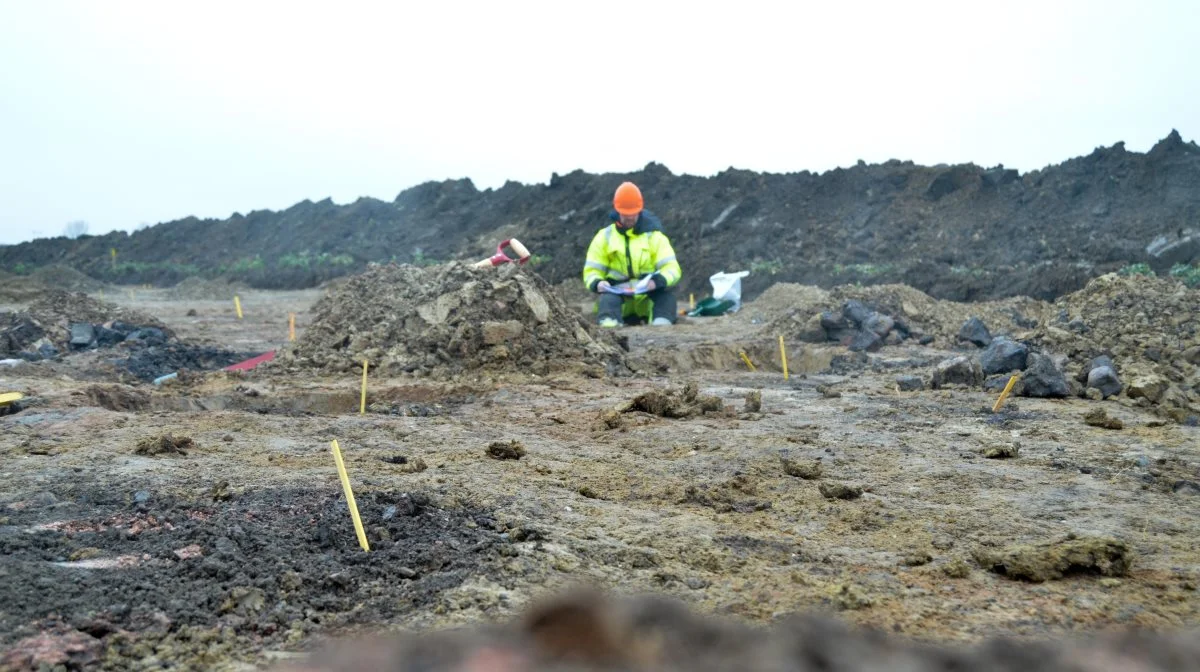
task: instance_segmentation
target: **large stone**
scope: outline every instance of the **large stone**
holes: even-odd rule
[[[917,391],[924,388],[924,382],[921,377],[913,375],[901,375],[896,378],[896,386],[898,391],[905,392]]]
[[[1123,386],[1115,370],[1109,366],[1100,366],[1091,370],[1088,374],[1086,384],[1087,388],[1097,389],[1104,398],[1119,394],[1122,390]]]
[[[985,347],[991,342],[992,337],[988,329],[981,319],[977,317],[971,317],[962,326],[958,334],[958,340],[972,343],[980,347]]]
[[[1170,386],[1169,380],[1159,374],[1147,374],[1135,378],[1128,387],[1127,394],[1131,399],[1145,398],[1152,403],[1158,403]]]
[[[848,346],[849,349],[854,352],[872,352],[877,351],[883,347],[883,339],[877,334],[870,331],[862,330],[854,334]]]
[[[980,356],[980,363],[985,375],[989,375],[1023,370],[1027,367],[1028,348],[1025,344],[1003,337],[997,337],[991,341]]]
[[[508,320],[501,322],[494,321],[484,322],[481,326],[482,330],[483,340],[486,345],[500,345],[519,338],[522,334],[524,330],[524,324],[515,320]]]
[[[895,321],[889,316],[879,313],[872,313],[862,324],[863,330],[871,332],[881,337],[886,337],[895,325]]]
[[[1064,375],[1055,365],[1051,357],[1040,353],[1029,353],[1028,358],[1028,366],[1022,379],[1023,383],[1023,395],[1028,397],[1051,398],[1064,398],[1070,395],[1070,387]]]
[[[862,327],[874,312],[857,300],[847,300],[843,306],[842,312],[844,317],[855,326]]]
[[[815,314],[810,316],[796,336],[800,341],[808,343],[824,343],[827,339],[827,335],[825,330],[822,325],[822,319],[820,314]]]
[[[854,332],[850,325],[849,321],[843,316],[826,311],[820,314],[820,323],[827,336],[828,340],[840,342],[853,336]]]
[[[73,323],[69,325],[70,337],[70,345],[72,349],[82,349],[87,347],[93,343],[96,337],[93,325],[88,323]]]
[[[932,376],[931,385],[932,389],[938,389],[951,385],[959,385],[974,387],[981,384],[984,378],[982,370],[979,364],[975,359],[964,356],[959,356],[942,361],[936,366]]]

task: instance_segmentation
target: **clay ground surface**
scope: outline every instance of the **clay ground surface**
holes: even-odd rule
[[[657,373],[622,377],[514,374],[435,380],[371,376],[367,413],[359,415],[359,377],[267,368],[248,373],[186,377],[165,386],[109,384],[88,373],[90,353],[0,371],[0,384],[29,396],[27,408],[0,421],[0,668],[121,669],[252,669],[293,658],[329,636],[379,627],[419,630],[508,618],[539,596],[579,582],[676,597],[700,611],[760,625],[813,609],[923,641],[972,642],[1000,634],[1035,638],[1136,626],[1170,631],[1200,624],[1200,487],[1200,428],[1165,421],[1144,409],[1112,401],[1018,399],[992,415],[993,394],[966,390],[896,392],[896,375],[921,372],[952,353],[914,345],[891,346],[831,369],[845,347],[789,343],[790,379],[778,371],[775,336],[745,315],[684,322],[672,329],[625,328],[632,356],[657,359]],[[171,299],[163,289],[106,297],[156,316],[181,337],[239,352],[261,352],[285,344],[289,310],[303,332],[320,291],[243,293],[244,320],[236,320],[231,301]],[[1036,582],[1004,576],[978,559],[1013,548],[1112,538],[1124,545],[1128,571],[1109,571],[1104,563],[1067,563],[1059,576]],[[618,409],[647,392],[681,389],[689,381],[728,409],[676,419]],[[372,551],[359,550],[328,446],[336,438],[342,447]],[[1124,422],[1120,431],[1086,425],[1082,416],[1098,406]],[[178,450],[136,452],[139,442],[165,435]],[[1018,444],[1011,459],[985,459],[987,449]],[[737,351],[745,350],[760,370],[748,372]],[[752,392],[761,392],[761,409],[745,408]]]

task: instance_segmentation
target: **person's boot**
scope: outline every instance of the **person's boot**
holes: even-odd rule
[[[673,324],[670,319],[662,317],[657,317],[652,320],[651,325],[654,326],[670,326]]]
[[[600,327],[607,328],[616,328],[620,326],[620,321],[616,319],[610,317],[606,317],[600,319],[598,323]]]

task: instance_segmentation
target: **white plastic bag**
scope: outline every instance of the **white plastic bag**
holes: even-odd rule
[[[734,273],[719,272],[709,277],[713,288],[713,298],[719,301],[724,300],[732,301],[734,305],[726,312],[735,312],[740,308],[741,300],[741,279],[749,275],[750,271],[742,271]]]

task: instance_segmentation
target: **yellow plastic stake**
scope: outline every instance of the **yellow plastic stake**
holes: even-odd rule
[[[364,359],[363,362],[363,369],[361,390],[360,409],[360,415],[365,414],[367,388],[368,366],[368,360]]]
[[[783,337],[781,333],[778,338],[784,380],[788,380],[789,376],[788,371],[786,351]]]
[[[332,451],[352,518],[356,534],[360,546],[366,553],[370,550],[348,476],[337,440],[332,440],[331,445]]]
[[[746,351],[739,351],[739,355],[751,372],[755,372],[756,368],[745,352]]]
[[[690,310],[694,310],[695,306],[694,293],[693,294],[689,294],[689,302]]]
[[[239,320],[243,319],[243,313],[240,301],[240,297],[238,295],[234,295],[234,300],[237,317]]]
[[[295,326],[295,313],[289,313],[289,341],[296,341]]]
[[[1014,386],[1019,377],[1020,374],[1014,374],[1010,379],[1001,393],[994,405],[992,411],[994,413],[998,412]]]
[[[113,269],[116,270],[117,258],[117,252],[115,247],[110,249],[111,260]]]

